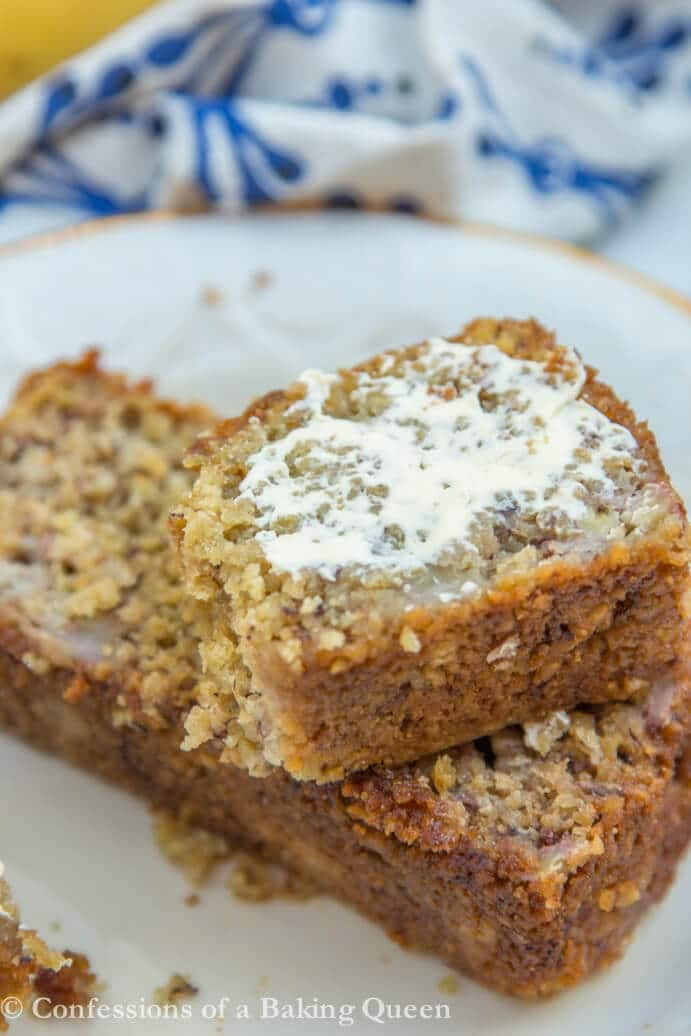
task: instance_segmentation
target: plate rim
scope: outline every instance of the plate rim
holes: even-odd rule
[[[583,265],[593,266],[666,303],[691,319],[691,298],[646,274],[573,243],[543,236],[535,233],[472,220],[460,220],[426,214],[403,214],[371,207],[361,209],[350,215],[367,214],[392,215],[404,219],[441,226],[473,236],[526,245],[535,250],[565,257]],[[167,223],[203,218],[234,219],[263,215],[280,216],[325,214],[339,210],[313,206],[258,206],[254,208],[231,212],[220,210],[208,210],[184,212],[168,209],[162,209],[86,219],[55,229],[33,233],[25,237],[0,244],[0,261],[43,250],[131,225]]]

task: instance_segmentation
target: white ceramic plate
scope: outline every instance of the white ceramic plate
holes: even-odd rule
[[[655,428],[674,481],[690,500],[688,402],[691,389],[691,308],[638,279],[564,249],[476,229],[465,230],[392,216],[303,214],[236,219],[126,220],[51,236],[0,255],[0,392],[3,403],[17,377],[27,369],[99,342],[109,365],[155,376],[162,389],[181,398],[203,398],[225,413],[234,413],[254,394],[282,384],[305,367],[348,364],[382,348],[454,330],[475,314],[537,315],[580,349]],[[661,1036],[691,1034],[691,859],[683,867],[672,895],[645,921],[624,961],[576,991],[544,1005],[522,1005],[494,995],[463,978],[457,996],[438,989],[445,970],[435,959],[399,950],[375,927],[327,898],[300,905],[278,902],[259,907],[238,904],[218,884],[203,892],[201,905],[186,908],[184,879],[154,849],[147,810],[131,798],[3,737],[0,759],[0,848],[27,922],[37,925],[61,944],[84,950],[107,985],[106,1001],[142,1007],[173,971],[188,973],[200,988],[190,1021],[132,1021],[138,1034],[185,1026],[188,1033],[213,1033],[220,1024],[206,1019],[222,996],[230,997],[224,1032],[252,1032],[261,1027],[288,1033],[339,1031],[381,1033],[383,1025],[364,1016],[363,1002],[403,1005],[448,1004],[451,1021],[388,1020],[388,1033],[449,1032],[490,1036],[631,1036],[648,1032]],[[334,1005],[336,1020],[261,1020],[261,997],[276,997],[282,1005]],[[116,1022],[87,1022],[79,1033],[111,1032]],[[253,1019],[235,1021],[236,1007],[245,1003]],[[19,1031],[44,1033],[33,1020]]]

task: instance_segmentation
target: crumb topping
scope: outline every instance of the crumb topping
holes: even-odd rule
[[[218,865],[228,859],[232,852],[232,848],[226,839],[220,835],[200,828],[189,823],[182,817],[175,817],[162,811],[154,817],[153,832],[156,843],[162,854],[173,864],[183,871],[188,882],[195,887],[202,887],[208,880]]]
[[[201,829],[188,822],[184,814],[178,816],[162,813],[154,818],[154,835],[159,848],[170,862],[182,869],[188,881],[198,889],[205,885],[219,866],[230,864],[225,886],[235,899],[252,902],[262,902],[278,898],[306,899],[318,893],[316,887],[281,864],[266,859],[257,851],[242,850],[221,836]]]
[[[191,980],[190,976],[175,972],[169,978],[165,984],[154,989],[152,996],[153,1003],[159,1006],[176,1005],[194,998],[200,990]]]
[[[620,523],[616,512],[627,500],[640,468],[634,436],[579,397],[586,373],[576,353],[564,348],[542,361],[511,357],[492,344],[472,347],[434,338],[412,356],[383,354],[377,368],[333,376],[309,370],[299,379],[305,394],[286,411],[286,418],[299,417],[298,424],[278,439],[270,439],[249,458],[237,497],[255,505],[256,537],[271,565],[291,574],[310,568],[331,581],[346,567],[412,572],[428,564],[443,565],[459,551],[480,552],[482,518],[511,527],[520,515],[537,529],[553,528],[557,538],[582,534],[584,519],[597,513],[601,532],[616,531]]]

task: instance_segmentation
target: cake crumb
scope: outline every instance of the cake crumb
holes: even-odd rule
[[[100,982],[92,970],[89,958],[85,955],[67,949],[60,955],[66,963],[56,969],[49,958],[43,962],[36,972],[33,982],[34,996],[50,1003],[51,1006],[63,1005],[68,1007],[72,1005],[86,1006],[91,1000],[96,1000],[106,985]]]
[[[232,868],[226,886],[236,899],[249,902],[265,902],[278,898],[291,898],[299,900],[305,900],[315,895],[317,890],[310,882],[293,874],[283,866],[266,861],[256,854],[241,852],[235,855]]]
[[[457,772],[452,759],[448,754],[443,754],[437,758],[433,768],[432,779],[436,791],[441,795],[451,790],[457,784]]]
[[[215,867],[230,856],[231,848],[226,840],[221,836],[193,827],[183,820],[166,814],[158,814],[154,820],[154,834],[159,847],[168,860],[182,869],[190,883],[196,886],[201,886],[208,880]]]
[[[322,632],[319,636],[319,648],[322,650],[332,650],[344,646],[346,639],[345,635],[342,630],[328,629]]]
[[[460,984],[457,976],[452,973],[447,973],[438,981],[438,989],[439,991],[448,995],[457,995],[460,991]]]
[[[604,912],[608,913],[615,909],[625,908],[634,904],[640,899],[640,890],[634,881],[626,880],[615,886],[601,891],[598,897],[598,907]]]
[[[196,214],[208,212],[211,207],[208,197],[197,185],[188,182],[184,182],[173,186],[167,198],[167,206],[173,211],[186,214]]]
[[[404,651],[410,653],[419,653],[421,649],[421,644],[420,640],[414,631],[409,627],[403,627],[400,636],[400,644]]]
[[[96,998],[100,990],[96,975],[92,972],[88,956],[66,949],[60,952],[51,948],[35,930],[26,928],[21,925],[18,909],[3,875],[5,869],[0,861],[0,1032],[6,1031],[8,1020],[30,1009],[36,1000],[42,999],[45,1006],[84,1006]],[[59,926],[59,922],[52,922],[51,928]]]
[[[222,292],[217,286],[211,285],[202,286],[200,293],[200,300],[205,306],[214,307],[218,306],[225,300]]]
[[[33,652],[26,652],[21,656],[21,660],[26,667],[38,676],[46,675],[50,670],[50,664],[48,659],[40,656]]]
[[[523,737],[526,747],[535,750],[540,756],[545,757],[550,751],[554,745],[568,730],[570,726],[570,718],[567,712],[558,709],[542,721],[523,723],[523,729],[524,733]]]
[[[496,668],[502,668],[502,663],[506,663],[516,655],[520,642],[517,636],[511,636],[506,639],[486,656],[486,662],[489,664],[494,664]]]
[[[255,988],[256,995],[260,995],[265,993],[269,990],[270,984],[269,977],[265,975],[261,975],[258,979]]]
[[[176,1005],[183,1001],[191,999],[197,995],[199,991],[198,987],[193,984],[188,976],[177,973],[173,973],[166,984],[155,988],[153,992],[153,1002],[159,1006]]]
[[[228,863],[232,866],[225,884],[235,898],[243,901],[263,902],[280,897],[301,900],[309,899],[318,892],[316,887],[279,864],[268,861],[259,854],[239,849],[220,836],[195,827],[183,818],[177,818],[165,813],[160,813],[154,816],[153,830],[157,845],[169,862],[182,869],[188,881],[197,889],[205,884],[217,867]],[[184,901],[187,906],[196,906],[200,901],[198,894],[194,892],[186,896]]]
[[[274,280],[273,276],[269,271],[263,270],[256,270],[251,278],[250,287],[253,291],[263,291],[270,287]]]

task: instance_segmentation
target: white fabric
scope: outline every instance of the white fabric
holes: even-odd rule
[[[218,205],[231,210],[269,201],[382,206],[485,221],[583,241],[610,227],[656,184],[666,169],[691,150],[691,2],[668,0],[624,4],[610,0],[481,0],[267,0],[258,4],[229,0],[170,0],[0,105],[0,225],[19,206],[67,205],[88,217],[166,206]]]

